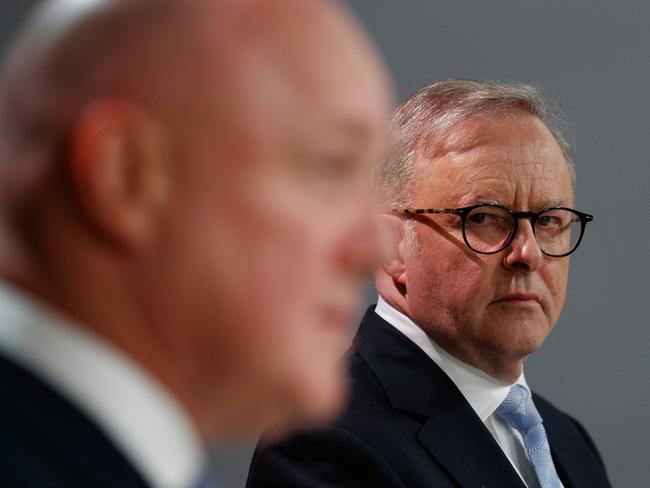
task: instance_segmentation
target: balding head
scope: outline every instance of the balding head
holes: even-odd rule
[[[206,435],[228,428],[239,432],[268,419],[282,421],[291,416],[323,418],[341,404],[343,373],[332,366],[348,338],[347,325],[361,296],[363,274],[374,264],[375,251],[372,201],[366,184],[370,165],[379,155],[390,90],[384,68],[364,34],[338,3],[308,0],[50,0],[35,14],[10,49],[0,84],[0,212],[3,236],[20,244],[0,247],[0,274],[32,292],[121,348],[169,387]]]
[[[227,11],[227,2],[215,2],[152,0],[52,0],[41,4],[12,44],[7,54],[0,87],[0,160],[5,201],[11,195],[26,198],[21,192],[35,191],[26,187],[50,165],[68,141],[72,127],[84,109],[96,98],[110,96],[130,97],[152,109],[161,109],[161,102],[170,99],[172,88],[191,93],[190,83],[180,81],[187,72],[188,58],[196,59],[202,55],[191,50],[201,44],[190,40],[200,19],[215,23],[215,30],[219,30],[223,15],[204,16],[197,12],[209,8]]]
[[[110,96],[128,97],[170,123],[182,122],[181,130],[195,131],[218,116],[227,118],[243,104],[256,103],[250,93],[268,92],[281,104],[280,95],[315,90],[324,79],[340,75],[339,62],[322,55],[336,49],[349,55],[348,65],[362,64],[357,73],[371,73],[380,80],[385,76],[364,36],[336,3],[295,0],[269,1],[265,0],[51,0],[42,4],[9,49],[0,83],[0,186],[5,200],[35,190],[26,188],[64,148],[70,137],[70,131],[84,109],[96,98]],[[312,63],[311,55],[325,58],[320,65]],[[355,87],[341,85],[341,89],[351,90]]]

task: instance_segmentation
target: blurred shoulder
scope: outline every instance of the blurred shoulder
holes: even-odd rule
[[[272,487],[295,488],[308,486],[313,488],[379,486],[400,488],[404,486],[383,456],[381,445],[386,442],[385,419],[391,413],[386,404],[386,399],[380,384],[372,371],[359,355],[354,354],[350,359],[350,374],[353,385],[350,401],[343,414],[334,425],[303,430],[280,442],[267,445],[259,445],[253,457],[247,488]]]

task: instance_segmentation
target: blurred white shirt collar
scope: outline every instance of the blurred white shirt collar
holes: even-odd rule
[[[0,350],[48,383],[97,423],[147,481],[154,487],[169,488],[192,486],[205,466],[205,454],[193,425],[178,403],[166,389],[133,361],[114,347],[5,283],[0,282]]]
[[[387,303],[380,295],[375,312],[386,321],[401,332],[418,346],[442,369],[458,388],[483,423],[491,416],[506,397],[512,385],[503,383],[481,371],[455,358],[431,340],[427,334],[408,317]],[[522,370],[522,373],[516,382],[529,389]]]

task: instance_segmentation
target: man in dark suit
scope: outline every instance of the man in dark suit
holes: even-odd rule
[[[377,256],[372,195],[367,180],[371,164],[381,149],[383,128],[389,113],[389,83],[382,65],[362,31],[337,3],[305,0],[51,0],[43,3],[12,44],[0,78],[0,455],[0,487],[203,487],[204,446],[225,437],[251,435],[267,422],[281,425],[294,418],[323,419],[339,409],[346,384],[343,369],[331,368],[332,351],[344,347],[348,332],[343,325],[362,295],[363,277]]]
[[[526,358],[540,347],[557,321],[564,302],[568,273],[568,257],[578,246],[591,216],[573,209],[573,171],[568,146],[560,133],[549,124],[542,100],[532,87],[451,79],[418,90],[396,111],[391,128],[393,150],[374,173],[376,189],[392,210],[383,217],[395,247],[376,274],[379,302],[368,310],[360,326],[351,355],[352,396],[346,411],[333,426],[305,431],[281,443],[259,445],[251,467],[248,488],[267,487],[553,487],[610,487],[604,465],[591,438],[579,423],[530,390],[523,371]]]

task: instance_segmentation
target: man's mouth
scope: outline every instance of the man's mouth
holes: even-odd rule
[[[495,303],[503,303],[517,305],[533,305],[541,303],[541,298],[536,293],[526,292],[514,292],[516,293],[511,293],[504,296],[495,301]]]

